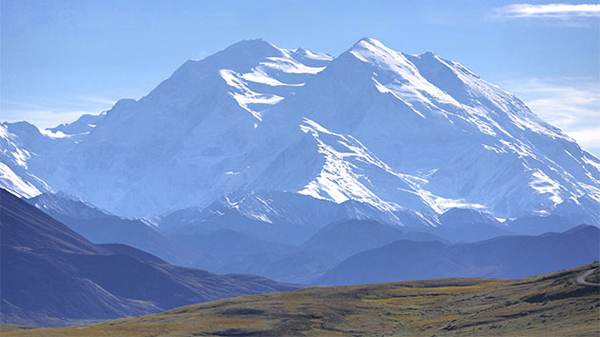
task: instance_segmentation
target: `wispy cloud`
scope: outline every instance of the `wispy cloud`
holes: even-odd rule
[[[58,101],[14,100],[4,100],[0,101],[1,121],[15,122],[18,121],[27,121],[41,128],[53,127],[63,123],[71,123],[84,114],[98,114],[105,110],[109,109],[117,101],[109,98],[101,97],[87,96],[85,97],[75,97],[62,101]]]
[[[596,18],[600,17],[600,4],[569,4],[555,3],[553,4],[544,4],[540,5],[524,4],[515,4],[502,7],[496,8],[495,13],[497,18],[508,19],[528,18],[533,19],[559,19],[563,20],[582,19]]]
[[[523,100],[533,112],[546,121],[560,128],[579,143],[582,147],[600,157],[600,82],[596,79],[567,78],[551,79],[533,79],[513,80],[505,81],[502,86]]]

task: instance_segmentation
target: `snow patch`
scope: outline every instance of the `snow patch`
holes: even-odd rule
[[[560,194],[560,184],[554,180],[553,180],[540,170],[536,169],[531,175],[532,179],[530,181],[529,186],[535,190],[540,194],[551,194],[550,200],[556,204],[560,204],[563,200]]]
[[[26,198],[31,198],[41,194],[42,192],[30,183],[24,181],[16,174],[4,163],[0,162],[0,185],[13,193]]]
[[[252,91],[248,88],[246,83],[242,80],[241,76],[232,70],[225,69],[221,69],[219,73],[226,83],[235,90],[229,93],[233,97],[240,107],[252,114],[257,119],[262,122],[262,112],[251,108],[251,106],[258,105],[274,105],[283,100],[283,97],[272,94],[263,94]]]
[[[61,131],[58,131],[54,132],[48,129],[44,129],[38,128],[39,132],[43,135],[50,138],[67,138],[71,136],[65,134]]]

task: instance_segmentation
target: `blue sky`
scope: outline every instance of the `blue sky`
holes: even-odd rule
[[[562,6],[548,1],[528,1],[528,5],[515,1],[265,1],[201,1],[21,0],[1,0],[0,120],[26,120],[43,127],[71,121],[83,113],[97,113],[107,109],[119,98],[140,98],[165,79],[187,59],[204,57],[240,40],[261,37],[283,48],[301,47],[337,55],[350,47],[362,37],[375,37],[393,49],[409,53],[433,52],[445,58],[460,62],[487,80],[512,92],[522,99],[540,116],[563,129],[589,150],[600,156],[600,4],[592,1],[564,1]]]

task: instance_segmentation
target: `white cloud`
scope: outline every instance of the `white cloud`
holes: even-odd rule
[[[593,79],[559,78],[561,79],[530,79],[505,81],[501,86],[511,92],[524,101],[531,110],[546,121],[560,128],[579,143],[582,147],[600,157],[600,81]]]
[[[84,114],[98,114],[108,109],[114,105],[116,100],[100,97],[87,96],[85,97],[76,97],[63,101],[41,101],[38,103],[31,103],[32,100],[25,101],[5,100],[0,101],[0,111],[1,121],[13,122],[20,121],[27,121],[41,128],[54,127],[63,123],[69,123],[74,121]]]
[[[558,19],[571,19],[592,18],[596,18],[600,17],[600,4],[568,4],[557,3],[553,4],[534,5],[530,4],[515,4],[502,7],[496,9],[497,16],[501,18],[535,18]]]
[[[600,126],[595,126],[597,127],[592,127],[588,129],[578,131],[574,131],[570,132],[571,137],[575,138],[584,144],[588,144],[588,146],[596,146],[596,148],[600,148]],[[599,157],[600,157],[600,153],[596,153]]]

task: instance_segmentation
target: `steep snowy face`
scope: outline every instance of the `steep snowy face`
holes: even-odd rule
[[[427,193],[417,188],[419,178],[394,172],[390,167],[380,160],[351,135],[346,136],[329,131],[312,120],[307,119],[300,126],[301,131],[311,135],[316,145],[318,155],[322,157],[323,163],[317,176],[307,184],[298,193],[311,196],[315,198],[329,200],[339,203],[351,200],[369,204],[384,211],[391,211],[398,210],[404,207],[421,211],[432,211],[431,206],[424,197]]]
[[[571,139],[555,128],[542,121],[514,96],[486,82],[459,64],[444,60],[430,53],[419,55],[408,55],[395,52],[374,39],[364,39],[336,59],[285,106],[288,111],[294,111],[318,123],[331,132],[353,136],[396,172],[421,178],[414,181],[418,189],[428,191],[440,211],[454,207],[478,208],[491,211],[501,217],[512,216],[534,212],[545,214],[567,200],[573,202],[583,196],[598,200],[598,158],[584,151]]]
[[[359,60],[372,66],[374,70],[372,80],[379,92],[384,93],[388,93],[392,95],[409,106],[414,108],[415,113],[424,118],[418,108],[430,107],[439,104],[458,105],[458,102],[452,97],[428,81],[420,74],[418,69],[407,58],[404,54],[397,52],[386,47],[379,41],[372,39],[362,39],[348,52]]]
[[[493,138],[483,140],[476,153],[477,157],[466,157],[456,158],[447,166],[432,176],[432,180],[440,178],[438,185],[454,183],[454,187],[463,188],[473,194],[489,193],[485,185],[495,182],[502,176],[498,169],[498,165],[512,175],[512,180],[507,174],[504,181],[521,187],[512,186],[508,188],[499,187],[498,195],[486,203],[496,205],[495,210],[514,213],[519,208],[509,204],[518,200],[521,206],[528,204],[525,209],[543,214],[563,203],[576,203],[579,198],[600,200],[598,158],[584,151],[559,129],[547,124],[534,114],[517,98],[486,82],[460,64],[442,59],[430,53],[411,58],[424,76],[438,87],[448,92],[461,103],[465,110],[485,117],[484,121],[491,131]],[[467,175],[486,171],[495,173],[495,177],[480,185],[464,182],[471,179]],[[456,172],[465,172],[464,176],[457,179]],[[599,218],[585,220],[598,222]],[[457,182],[463,186],[456,186]],[[505,196],[504,201],[500,196]],[[523,199],[533,200],[528,202]]]

